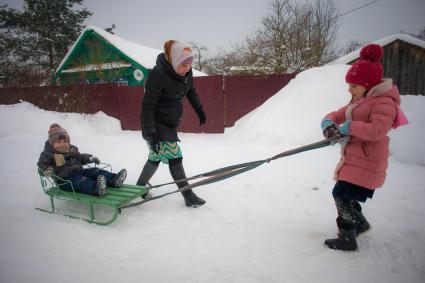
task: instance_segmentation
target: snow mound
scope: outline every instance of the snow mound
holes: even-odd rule
[[[237,121],[231,132],[242,140],[246,140],[251,142],[270,143],[276,144],[285,143],[293,145],[307,143],[322,137],[322,133],[320,127],[320,123],[322,119],[327,113],[340,107],[348,102],[350,97],[344,78],[349,66],[345,65],[331,65],[307,70],[299,74],[287,85],[258,108]]]
[[[48,127],[54,122],[58,123],[70,133],[91,134],[95,133],[104,134],[115,134],[121,132],[121,126],[119,120],[109,116],[102,112],[98,112],[94,114],[64,113],[43,110],[27,102],[22,102],[14,105],[0,105],[0,118],[2,122],[0,126],[0,137],[23,135],[47,135]]]
[[[242,142],[270,145],[282,144],[296,146],[310,143],[323,138],[320,123],[324,116],[328,113],[336,110],[348,103],[351,97],[348,91],[348,87],[345,81],[345,75],[350,66],[337,64],[314,68],[304,71],[262,105],[236,122],[234,128],[225,131]],[[411,124],[390,131],[389,135],[391,139],[390,152],[395,158],[403,162],[425,164],[425,133],[421,128],[425,123],[425,116],[422,110],[425,104],[425,97],[404,95],[401,98],[401,106]]]
[[[407,95],[403,95],[401,98],[401,106],[409,121],[409,124],[390,131],[389,135],[391,140],[390,145],[390,152],[394,157],[400,161],[408,163],[417,163],[425,166],[425,134],[423,130],[423,125],[425,125],[425,115],[423,109],[425,105],[425,96]]]

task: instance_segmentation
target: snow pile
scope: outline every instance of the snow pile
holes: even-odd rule
[[[49,125],[54,122],[58,123],[70,133],[85,132],[89,134],[107,134],[111,135],[121,133],[121,127],[119,119],[111,117],[100,111],[94,114],[64,113],[60,113],[43,110],[27,102],[23,102],[15,105],[0,105],[0,121],[8,121],[0,124],[0,137],[27,135],[41,135],[47,137],[47,133]]]
[[[402,96],[402,106],[411,123],[391,132],[391,152],[386,182],[362,208],[373,229],[358,237],[359,251],[347,253],[330,250],[323,246],[324,239],[336,236],[336,212],[331,193],[334,182],[331,175],[339,158],[339,145],[306,152],[267,163],[251,171],[217,183],[195,188],[196,193],[207,200],[206,206],[195,209],[186,208],[180,195],[176,194],[125,210],[111,226],[101,227],[78,220],[34,210],[35,207],[49,208],[49,198],[42,192],[36,169],[37,160],[47,138],[48,125],[56,121],[67,129],[73,142],[82,152],[95,154],[104,162],[112,164],[115,172],[122,168],[129,170],[126,183],[135,184],[147,157],[148,149],[139,131],[121,131],[118,121],[100,112],[93,115],[44,111],[27,103],[6,106],[0,104],[0,177],[2,184],[0,202],[0,282],[123,282],[320,282],[370,282],[397,282],[422,283],[425,275],[425,226],[420,224],[425,217],[423,202],[425,175],[422,128],[425,122],[425,97]],[[190,176],[233,164],[266,158],[293,147],[321,139],[320,121],[323,115],[347,102],[349,98],[343,78],[348,66],[328,66],[303,72],[284,89],[224,134],[180,134],[186,174]],[[151,181],[153,185],[171,181],[168,166],[161,165]],[[88,212],[84,207],[58,200],[56,207],[59,211]],[[174,190],[175,186],[164,186],[151,191],[156,195]]]
[[[262,105],[236,122],[235,127],[226,131],[242,141],[249,143],[274,144],[284,144],[294,146],[308,143],[323,138],[320,126],[320,122],[327,113],[334,111],[348,103],[351,97],[344,79],[349,66],[337,64],[307,70],[301,73],[286,86]],[[401,161],[425,164],[425,132],[420,130],[420,126],[425,123],[423,114],[424,98],[415,96],[401,96],[401,106],[410,121],[410,124],[391,131],[389,135],[393,140],[390,145],[391,154]]]
[[[299,74],[288,84],[276,94],[258,108],[237,121],[233,129],[229,131],[233,134],[248,142],[272,143],[303,144],[322,138],[322,134],[320,128],[320,124],[322,117],[330,111],[334,110],[348,102],[350,98],[344,78],[345,74],[349,67],[346,65],[336,65],[310,69]]]
[[[405,96],[401,96],[401,106],[409,121],[409,125],[402,126],[394,130],[390,131],[389,135],[391,140],[390,143],[390,153],[399,161],[410,163],[417,163],[425,166],[425,132],[423,128],[425,121],[424,109],[425,105],[425,96],[403,95]]]

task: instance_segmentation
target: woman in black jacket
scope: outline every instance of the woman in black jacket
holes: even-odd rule
[[[191,67],[193,59],[193,54],[191,48],[187,45],[181,42],[170,40],[164,43],[164,52],[157,56],[156,65],[150,73],[145,86],[145,92],[142,105],[141,120],[143,138],[147,141],[150,149],[148,159],[137,182],[138,185],[146,185],[156,171],[160,162],[169,163],[169,169],[172,177],[175,181],[187,178],[182,163],[182,154],[178,143],[177,129],[180,122],[183,110],[182,98],[186,95],[191,105],[197,114],[201,125],[206,123],[206,117],[201,103],[193,86],[193,77]],[[186,190],[182,192],[186,206],[193,207],[197,207],[205,204],[205,200],[201,199],[191,190]],[[182,188],[188,185],[187,181],[177,183],[178,188]]]

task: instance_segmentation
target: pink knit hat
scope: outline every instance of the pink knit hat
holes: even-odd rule
[[[383,69],[380,61],[384,53],[383,48],[379,45],[374,44],[370,44],[362,48],[360,54],[360,58],[353,64],[349,70],[346,75],[346,82],[349,83],[361,85],[365,87],[368,90],[381,82],[383,74]]]

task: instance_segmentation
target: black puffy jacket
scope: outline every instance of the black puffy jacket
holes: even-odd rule
[[[46,141],[44,149],[41,153],[37,164],[39,168],[43,171],[50,167],[54,170],[54,174],[62,178],[74,172],[78,172],[82,169],[84,164],[90,163],[90,157],[93,155],[87,154],[83,154],[79,152],[77,146],[70,145],[70,151],[67,153],[60,153],[55,151],[48,141]],[[62,160],[63,155],[64,164],[57,164],[56,160],[59,156]]]
[[[150,73],[145,86],[145,92],[142,104],[141,117],[141,121],[143,136],[153,135],[157,141],[178,141],[177,132],[177,127],[179,126],[183,110],[182,98],[186,95],[195,111],[202,109],[202,105],[196,92],[193,86],[193,77],[191,69],[184,77],[178,75],[167,61],[164,52],[157,56],[156,65]]]

